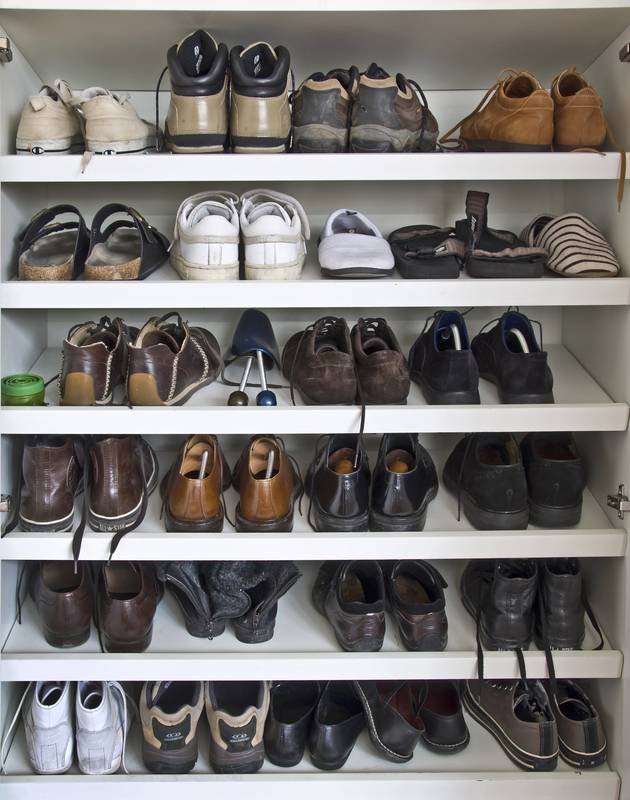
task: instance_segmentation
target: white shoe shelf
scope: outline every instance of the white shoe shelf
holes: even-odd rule
[[[0,270],[1,374],[32,371],[51,379],[59,369],[59,346],[71,324],[118,313],[132,324],[172,309],[215,332],[225,350],[242,309],[255,306],[269,312],[280,343],[324,313],[344,314],[351,326],[358,316],[385,316],[406,353],[433,308],[473,308],[471,333],[511,304],[542,321],[557,402],[547,405],[502,405],[493,386],[482,380],[480,406],[429,406],[413,383],[406,406],[368,406],[365,421],[372,469],[380,433],[416,431],[434,455],[439,476],[447,453],[461,434],[478,431],[574,431],[587,466],[588,482],[580,525],[562,530],[477,531],[457,515],[457,500],[442,487],[430,505],[425,530],[402,533],[315,533],[306,522],[307,496],[290,534],[242,534],[226,522],[222,534],[166,533],[156,489],[141,527],[122,539],[116,559],[295,560],[304,576],[280,602],[275,636],[265,645],[239,644],[231,630],[211,642],[187,634],[179,609],[168,593],[158,608],[151,647],[143,654],[102,654],[95,631],[82,647],[62,652],[46,645],[32,600],[24,601],[21,625],[16,620],[15,587],[21,562],[70,558],[71,534],[12,533],[0,541],[0,729],[5,730],[25,681],[43,679],[189,680],[474,678],[477,666],[474,622],[460,603],[459,576],[470,558],[583,558],[589,595],[606,637],[604,650],[594,652],[594,632],[589,629],[583,650],[555,653],[557,675],[586,680],[602,711],[611,749],[607,766],[579,773],[561,762],[554,773],[528,774],[516,770],[494,739],[467,716],[472,741],[464,752],[444,759],[419,748],[409,764],[393,765],[377,756],[365,734],[341,772],[317,772],[308,759],[289,771],[267,764],[257,776],[212,775],[203,735],[197,767],[187,776],[150,776],[141,762],[139,725],[133,725],[128,750],[129,776],[32,775],[21,727],[11,742],[0,791],[6,800],[82,800],[86,791],[101,800],[116,792],[161,800],[182,789],[194,800],[215,791],[238,800],[272,799],[382,800],[383,794],[428,796],[433,800],[504,800],[630,800],[630,703],[624,659],[630,651],[626,612],[630,575],[625,524],[605,502],[621,482],[630,487],[629,388],[630,351],[630,196],[618,215],[615,200],[620,161],[618,153],[480,153],[287,155],[160,155],[27,157],[12,155],[15,129],[24,97],[59,76],[76,88],[95,85],[130,91],[135,107],[152,120],[155,84],[168,46],[198,26],[207,27],[230,45],[263,38],[289,46],[298,83],[309,73],[354,61],[363,69],[372,60],[420,81],[444,131],[475,107],[504,64],[530,69],[547,87],[555,74],[574,62],[604,96],[608,120],[625,150],[630,150],[629,64],[620,64],[617,53],[630,39],[630,0],[267,0],[135,0],[0,0],[0,30],[10,37],[15,60],[0,66]],[[167,263],[144,282],[36,283],[16,281],[15,240],[30,216],[46,205],[75,203],[88,219],[107,201],[131,204],[169,237],[180,200],[207,187],[242,191],[263,185],[297,196],[310,216],[313,232],[303,276],[297,281],[182,282]],[[468,188],[490,192],[490,226],[519,232],[537,213],[582,212],[601,228],[618,253],[624,275],[614,279],[475,280],[463,273],[458,280],[324,280],[319,273],[316,241],[328,212],[339,206],[361,209],[387,233],[415,221],[446,225],[461,217]],[[277,408],[228,408],[230,388],[215,382],[176,408],[59,408],[53,381],[44,407],[0,409],[0,478],[2,493],[13,492],[17,436],[36,434],[143,434],[155,444],[164,474],[182,437],[197,432],[217,433],[232,465],[247,435],[270,431],[284,436],[305,473],[318,434],[358,431],[359,408],[291,405],[288,389],[279,389]],[[444,653],[410,653],[402,647],[389,614],[385,642],[380,653],[343,653],[327,621],[314,610],[309,594],[320,561],[353,559],[430,559],[445,575],[450,640]],[[485,671],[488,678],[517,678],[518,664],[510,652],[485,652]],[[86,530],[81,557],[95,562],[107,558],[110,536]],[[528,677],[547,678],[545,655],[532,646],[525,655]],[[225,496],[231,517],[238,495],[230,488]],[[160,99],[162,118],[168,105],[168,81]]]

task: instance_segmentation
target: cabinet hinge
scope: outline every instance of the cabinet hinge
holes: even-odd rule
[[[626,43],[621,49],[619,53],[619,60],[622,62],[630,62],[630,43]]]
[[[8,512],[11,510],[12,500],[12,496],[7,494],[0,494],[0,512]]]
[[[10,40],[5,36],[0,36],[0,62],[11,62],[13,58],[13,54],[11,49]]]
[[[607,500],[607,506],[614,508],[617,512],[618,519],[623,519],[626,512],[630,512],[630,501],[628,497],[625,493],[625,488],[624,484],[620,484],[616,495],[608,495]]]

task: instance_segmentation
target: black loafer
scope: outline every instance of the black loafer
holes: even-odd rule
[[[421,387],[424,397],[429,404],[480,404],[479,389],[479,372],[477,364],[470,347],[469,337],[463,316],[458,311],[437,311],[427,330],[428,319],[423,330],[409,352],[409,363],[411,379]]]
[[[539,347],[531,322],[525,315],[515,311],[508,311],[501,316],[496,325],[486,332],[481,332],[473,339],[471,347],[478,364],[480,376],[496,384],[501,402],[522,404],[535,403],[553,403],[553,377],[548,364],[547,353]]]
[[[521,450],[523,463],[526,473],[529,492],[530,522],[540,527],[561,528],[577,525],[581,517],[583,491],[586,485],[585,470],[574,439],[570,433],[530,433],[521,441]]]
[[[419,714],[424,726],[421,739],[424,746],[432,752],[440,754],[455,754],[464,749],[469,743],[470,735],[463,714],[460,692],[455,682],[446,680],[422,682],[419,687]]]
[[[272,685],[269,711],[266,722],[264,736],[265,754],[271,763],[283,767],[291,767],[296,765],[302,760],[313,716],[320,697],[321,687],[317,681],[287,681]]]
[[[364,719],[363,708],[357,697],[350,681],[330,681],[322,693],[314,715],[309,740],[311,759],[315,767],[322,770],[337,770],[345,764],[353,749],[357,739],[364,727]]]
[[[482,433],[465,436],[455,447],[447,459],[443,473],[444,486],[458,498],[458,519],[461,505],[467,518],[477,530],[491,530],[523,529],[527,527],[529,514],[527,482],[519,448],[515,439],[509,434]]]
[[[424,528],[429,503],[437,496],[438,486],[437,474],[432,458],[426,449],[419,444],[416,435],[401,433],[403,434],[385,434],[381,440],[377,463],[374,471],[371,494],[370,529],[374,531],[420,531]]]
[[[415,748],[420,738],[422,730],[422,723],[418,715],[417,702],[409,682],[405,681],[353,681],[354,686],[363,707],[370,737],[375,747],[384,758],[395,763],[403,763],[411,760]]]

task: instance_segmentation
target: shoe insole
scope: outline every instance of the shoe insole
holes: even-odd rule
[[[396,594],[405,605],[423,604],[430,603],[431,599],[426,589],[419,579],[411,575],[400,574],[395,578],[394,582]]]
[[[104,567],[104,578],[105,586],[108,592],[114,599],[123,600],[131,599],[137,595],[141,590],[142,583],[140,572],[130,564],[124,563],[113,563]]]
[[[389,471],[401,474],[408,472],[414,467],[415,463],[414,459],[409,452],[401,449],[397,449],[389,452],[385,458],[385,463]]]
[[[546,442],[541,444],[536,448],[539,455],[544,459],[562,461],[572,461],[577,459],[577,453],[571,445],[560,442]]]
[[[337,234],[341,233],[348,234],[357,234],[371,236],[375,236],[374,231],[362,221],[360,217],[355,212],[347,211],[343,214],[340,214],[333,220],[331,228],[333,234]]]
[[[94,246],[86,261],[86,266],[109,266],[125,264],[139,258],[141,254],[141,239],[140,232],[135,228],[120,227],[116,229],[108,236],[107,240]]]
[[[328,459],[328,467],[337,474],[349,474],[355,471],[354,463],[356,456],[356,451],[351,448],[341,448],[331,453]]]
[[[60,266],[73,261],[77,235],[77,230],[66,230],[49,234],[35,241],[20,257],[20,261],[23,265],[34,266]]]
[[[367,602],[366,595],[363,584],[358,575],[352,572],[348,572],[346,575],[341,587],[341,593],[343,601],[349,603],[363,603]]]
[[[81,584],[81,575],[75,574],[73,563],[57,562],[48,562],[42,566],[42,579],[47,588],[54,592],[65,593],[75,590]]]

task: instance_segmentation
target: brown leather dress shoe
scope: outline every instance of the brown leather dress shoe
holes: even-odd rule
[[[219,532],[223,529],[224,511],[222,500],[222,493],[229,485],[232,478],[216,437],[211,435],[196,435],[189,438],[182,446],[171,468],[162,481],[160,491],[162,496],[166,530],[170,532]]]
[[[78,563],[76,572],[73,561],[48,561],[37,564],[32,576],[29,587],[30,593],[39,614],[45,639],[52,647],[65,648],[80,646],[89,638],[92,613],[92,589],[86,566],[82,563]]]
[[[23,531],[37,532],[41,531],[52,532],[68,531],[72,528],[74,511],[74,497],[82,471],[76,454],[73,440],[69,437],[55,436],[35,436],[27,439],[23,447],[21,485],[18,512],[19,523]],[[14,518],[7,526],[7,532],[15,527],[18,520]]]
[[[351,335],[359,386],[359,400],[367,404],[405,404],[410,388],[410,378],[408,365],[392,330],[383,318],[361,318],[352,330]]]
[[[92,321],[77,325],[70,329],[67,338],[63,341],[62,364],[59,379],[59,397],[61,405],[107,405],[113,402],[114,389],[118,386],[124,384],[128,367],[128,355],[129,331],[122,319],[116,318],[112,321],[107,317],[102,317],[98,323]],[[137,330],[132,328],[132,335],[137,335]]]
[[[190,326],[174,311],[160,317],[152,317],[143,327],[130,347],[128,385],[128,396],[132,405],[182,405],[198,390],[214,381],[219,375],[223,364],[218,343],[213,334],[203,328]],[[174,316],[178,319],[175,323],[168,321]]]
[[[158,464],[156,456],[149,444],[141,436],[113,436],[109,437],[96,437],[89,450],[90,470],[88,505],[88,521],[93,530],[116,533],[111,550],[112,554],[120,538],[140,524],[145,516],[148,497],[157,485],[158,477]]]
[[[240,492],[240,500],[236,509],[236,530],[240,532],[291,532],[293,527],[294,504],[301,491],[301,482],[280,438],[273,436],[260,436],[250,439],[234,469],[232,478],[234,486]]]
[[[159,599],[157,579],[151,566],[133,562],[113,562],[101,565],[99,572],[96,603],[103,647],[106,652],[142,652],[148,648],[152,637],[153,620]]]

